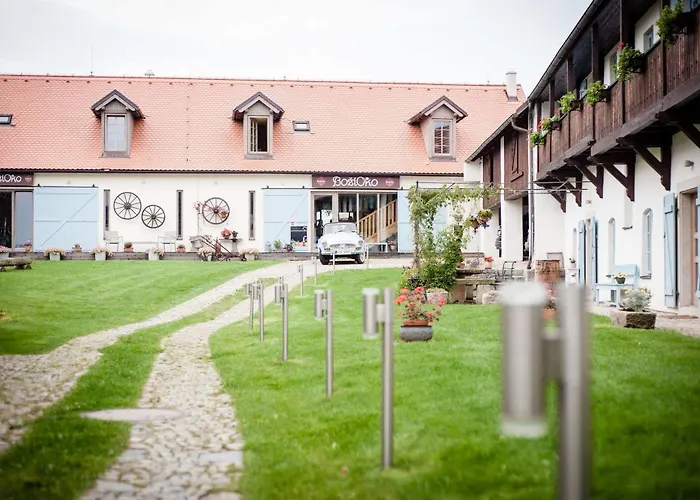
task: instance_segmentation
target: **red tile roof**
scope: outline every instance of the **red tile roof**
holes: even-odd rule
[[[0,169],[32,171],[89,170],[134,171],[316,173],[462,174],[462,163],[496,127],[524,101],[523,90],[518,86],[518,101],[508,101],[504,85],[468,85],[348,82],[272,81],[129,77],[77,77],[0,75],[0,113],[14,114],[12,127],[0,127]],[[407,124],[407,119],[444,94],[469,114],[457,124],[457,162],[430,162],[419,126]],[[142,109],[145,119],[135,121],[130,158],[101,158],[101,121],[91,112],[91,105],[116,89]],[[282,119],[274,124],[273,159],[244,159],[243,125],[231,119],[234,107],[260,91],[285,109]],[[312,133],[293,133],[293,120],[309,120]]]

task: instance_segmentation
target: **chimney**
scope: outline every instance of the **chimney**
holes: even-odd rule
[[[517,83],[516,81],[517,73],[513,71],[506,72],[506,93],[509,101],[517,101]]]

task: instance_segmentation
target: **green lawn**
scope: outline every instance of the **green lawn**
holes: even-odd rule
[[[325,397],[324,324],[313,320],[312,293],[301,299],[291,292],[289,363],[281,362],[280,309],[272,304],[265,313],[269,327],[264,344],[242,322],[219,331],[211,339],[214,360],[234,400],[246,446],[241,491],[246,498],[272,498],[533,499],[553,498],[556,474],[554,401],[550,401],[550,436],[539,440],[504,438],[499,435],[501,390],[499,309],[494,306],[448,306],[431,343],[395,344],[395,470],[380,472],[380,342],[362,340],[361,289],[367,286],[387,286],[399,280],[399,270],[345,272],[319,276],[320,283],[331,283],[335,296],[335,394],[330,400]],[[700,415],[700,341],[665,331],[630,331],[611,327],[605,318],[593,320],[594,497],[604,499],[700,499]]]
[[[77,383],[75,388],[63,399],[49,408],[42,416],[35,421],[19,443],[0,455],[0,499],[48,500],[76,498],[91,485],[128,446],[131,424],[85,419],[80,416],[82,412],[136,406],[160,348],[162,338],[187,326],[211,320],[247,297],[243,289],[226,296],[200,312],[177,321],[141,330],[122,338],[112,345],[102,350],[103,355]],[[275,280],[269,279],[268,284]]]
[[[205,263],[200,261],[63,261],[61,262],[36,262],[30,271],[11,271],[0,273],[0,354],[35,354],[49,351],[73,338],[105,329],[146,319],[222,283],[238,274],[275,263],[271,261]]]

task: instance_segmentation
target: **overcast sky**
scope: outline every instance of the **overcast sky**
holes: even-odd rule
[[[518,71],[518,81],[529,94],[590,0],[364,0],[118,0],[0,0],[0,16],[3,32],[0,41],[0,73],[127,75],[142,75],[150,68],[158,76],[443,82],[456,83],[503,83],[506,71]]]

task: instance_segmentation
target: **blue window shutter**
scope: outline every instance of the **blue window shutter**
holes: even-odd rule
[[[592,237],[592,248],[591,263],[592,267],[591,278],[592,282],[590,284],[591,289],[594,290],[596,281],[598,283],[598,221],[595,219],[591,219]]]
[[[676,199],[674,194],[667,194],[663,200],[663,209],[664,213],[663,220],[664,234],[664,284],[665,306],[673,308],[677,307],[677,269],[676,264],[677,260],[676,203]]]
[[[87,250],[96,247],[98,242],[99,228],[98,222],[100,211],[98,200],[98,188],[44,187],[35,187],[34,192],[34,238],[33,242],[35,250],[40,251],[46,248],[55,247],[69,250],[75,243],[79,243]]]
[[[413,226],[410,220],[410,215],[408,197],[408,190],[400,190],[397,195],[397,212],[398,230],[397,241],[398,251],[404,253],[410,253],[414,251],[413,232]]]
[[[279,239],[283,245],[290,243],[291,239],[291,225],[308,227],[310,211],[308,191],[301,189],[268,189],[263,191],[264,240],[271,245]]]
[[[577,279],[577,283],[581,285],[585,283],[585,221],[581,220],[578,224],[578,237],[577,260],[578,264]]]
[[[699,236],[700,234],[700,186],[697,190],[696,201],[696,218],[697,228],[695,228]],[[698,267],[697,272],[696,295],[697,298],[700,299],[700,259],[699,257],[697,265]],[[700,252],[700,246],[697,251]]]

